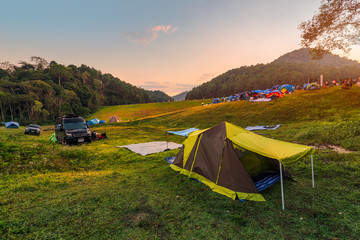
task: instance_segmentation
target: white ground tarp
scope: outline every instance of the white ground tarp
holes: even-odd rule
[[[157,141],[153,142],[149,142],[145,143],[133,144],[122,146],[117,146],[117,148],[126,148],[130,150],[143,156],[151,154],[156,153],[162,152],[168,149],[170,150],[175,149],[182,147],[182,144],[178,144],[173,142]]]
[[[251,131],[258,130],[273,130],[278,129],[281,125],[280,123],[279,125],[263,126],[249,126],[244,129]]]

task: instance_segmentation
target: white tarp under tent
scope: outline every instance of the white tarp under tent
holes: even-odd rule
[[[117,146],[117,148],[126,148],[130,150],[143,156],[144,156],[155,153],[163,152],[163,151],[176,149],[182,147],[182,144],[178,144],[173,142],[159,141],[153,141],[155,142],[140,143],[121,146]]]

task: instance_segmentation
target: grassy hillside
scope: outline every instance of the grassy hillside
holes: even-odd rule
[[[87,117],[89,119],[95,118],[102,119],[108,121],[111,116],[118,116],[121,121],[137,120],[150,117],[156,117],[165,114],[165,115],[170,114],[174,112],[185,111],[183,110],[189,109],[195,106],[201,106],[201,103],[209,103],[211,100],[197,100],[195,101],[168,102],[164,103],[151,103],[131,105],[123,105],[104,107],[97,112]]]
[[[360,128],[359,87],[354,86],[352,90],[343,90],[338,87],[324,90],[307,92],[301,91],[278,100],[265,103],[235,102],[201,106],[201,101],[192,101],[169,103],[129,105],[105,108],[91,116],[107,120],[114,112],[123,120],[132,120],[119,123],[94,126],[97,132],[106,132],[110,140],[77,146],[66,146],[49,142],[48,138],[53,133],[53,126],[44,126],[40,137],[23,135],[24,127],[17,129],[0,129],[0,239],[334,239],[357,239],[360,233],[358,217],[360,213],[360,187],[358,179],[360,168]],[[267,202],[234,201],[211,191],[205,185],[189,179],[170,169],[164,157],[177,155],[178,150],[149,155],[144,157],[116,146],[150,141],[167,140],[180,143],[185,139],[174,135],[166,136],[165,131],[196,127],[203,128],[211,126],[225,120],[241,126],[269,124],[283,124],[278,130],[259,132],[269,137],[322,147],[315,156],[315,189],[311,189],[311,176],[309,158],[289,168],[297,181],[285,181],[285,211],[281,210],[280,184],[276,184],[262,192]],[[352,151],[346,154],[330,150],[330,144]]]

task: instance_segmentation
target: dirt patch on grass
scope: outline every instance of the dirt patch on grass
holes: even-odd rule
[[[135,214],[130,217],[131,221],[135,224],[138,225],[147,218],[150,214],[145,212],[141,212],[136,214]]]
[[[350,151],[338,146],[334,145],[318,145],[320,146],[315,146],[316,149],[329,149],[335,151],[339,153],[352,153],[355,151]]]

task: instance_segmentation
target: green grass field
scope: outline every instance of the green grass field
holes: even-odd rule
[[[106,132],[109,139],[78,146],[65,146],[47,141],[53,131],[53,126],[44,126],[41,136],[24,136],[24,127],[17,129],[0,129],[0,239],[360,239],[360,182],[359,178],[360,166],[360,87],[354,86],[352,90],[343,90],[338,87],[316,91],[301,91],[271,102],[235,102],[201,106],[202,101],[131,105],[104,108],[85,119],[97,118],[108,120],[112,114],[121,117],[122,123],[99,125],[92,128],[98,132]],[[281,195],[279,182],[262,192],[267,202],[235,201],[213,192],[206,186],[172,170],[163,158],[177,155],[178,149],[143,157],[126,149],[115,146],[152,141],[170,141],[181,143],[184,137],[164,134],[168,130],[179,130],[190,127],[208,128],[222,121],[227,121],[243,127],[248,126],[282,124],[279,129],[259,132],[267,137],[319,147],[314,157],[315,177],[315,188],[311,188],[311,173],[309,157],[288,168],[297,181],[284,181],[286,211],[281,210]],[[332,145],[349,152],[334,151]]]

